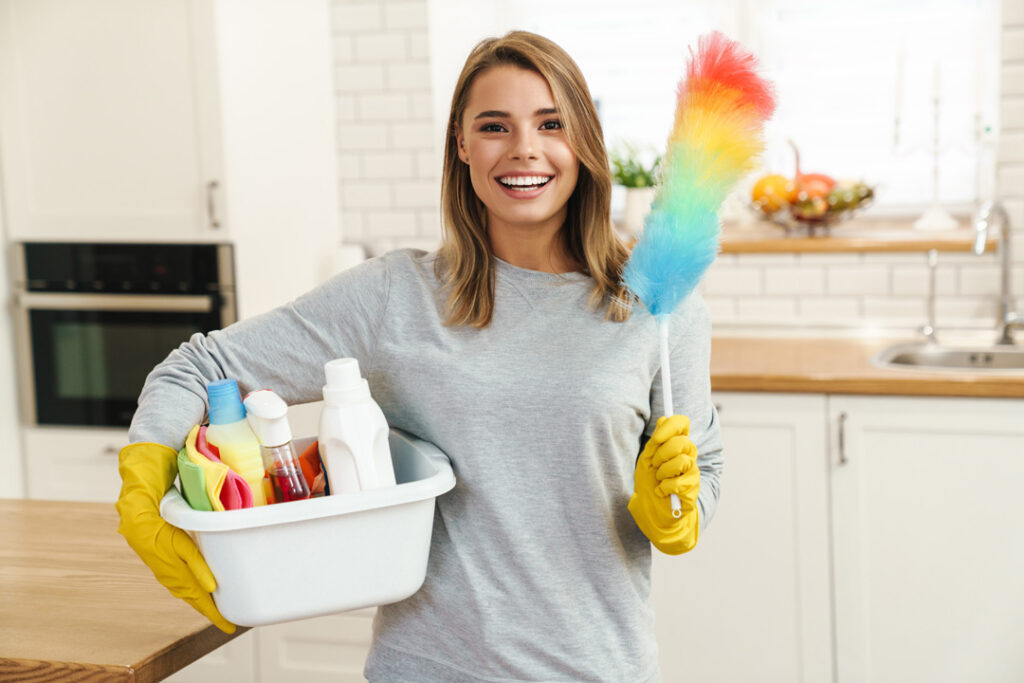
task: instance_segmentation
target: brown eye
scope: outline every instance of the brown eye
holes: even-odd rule
[[[544,122],[541,127],[544,130],[558,130],[562,129],[561,121],[557,120],[550,120]]]

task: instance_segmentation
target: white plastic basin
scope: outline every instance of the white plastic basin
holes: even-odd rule
[[[212,597],[221,613],[235,624],[246,626],[266,625],[395,602],[414,594],[424,582],[431,537],[435,498],[454,488],[455,480],[450,461],[436,446],[392,428],[389,441],[397,486],[238,510],[213,512],[192,510],[173,486],[164,497],[159,510],[166,521],[191,533],[218,583]],[[314,439],[295,440],[299,453]]]

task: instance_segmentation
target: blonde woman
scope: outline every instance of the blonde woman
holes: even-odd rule
[[[412,598],[379,608],[365,676],[376,682],[586,681],[642,682],[659,680],[652,608],[648,602],[651,542],[667,553],[691,550],[716,507],[722,458],[718,423],[709,393],[710,324],[698,295],[686,299],[673,321],[674,402],[687,416],[658,417],[662,389],[654,320],[632,309],[619,281],[627,253],[609,224],[610,178],[601,129],[586,83],[574,61],[557,45],[534,33],[516,32],[480,43],[470,54],[456,86],[447,130],[442,187],[444,242],[437,253],[397,250],[348,270],[286,306],[183,344],[148,377],[122,458],[121,531],[162,582],[225,630],[233,630],[209,599],[214,579],[187,536],[160,520],[155,504],[174,479],[173,459],[190,427],[204,418],[207,382],[235,376],[244,391],[271,387],[291,404],[318,400],[326,360],[355,356],[390,424],[437,444],[452,460],[458,484],[438,500],[426,581]],[[672,516],[669,493],[682,499],[682,517]]]

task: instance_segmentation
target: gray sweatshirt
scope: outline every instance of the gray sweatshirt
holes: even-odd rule
[[[206,335],[195,335],[153,370],[145,383],[130,433],[131,442],[154,441],[179,449],[190,427],[204,419],[207,382],[236,377],[243,392],[271,388],[290,404],[320,400],[325,361],[355,356],[390,424],[435,444],[451,458],[458,484],[438,499],[425,584],[412,598],[379,608],[365,674],[373,682],[587,681],[642,682],[658,680],[657,654],[649,596],[651,548],[627,510],[642,435],[652,433],[662,405],[657,321],[640,310],[623,323],[610,322],[587,305],[592,282],[585,274],[550,274],[519,268],[498,260],[494,318],[486,329],[443,325],[444,298],[434,274],[435,254],[402,249],[354,267],[285,306]],[[674,412],[689,415],[702,478],[698,502],[702,527],[711,520],[717,503],[722,459],[719,425],[709,393],[710,322],[703,301],[694,293],[672,318],[671,353]]]

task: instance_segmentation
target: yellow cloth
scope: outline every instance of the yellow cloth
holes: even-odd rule
[[[188,434],[185,443],[186,452],[190,461],[204,469],[206,491],[213,511],[224,511],[225,507],[221,498],[221,492],[228,474],[229,467],[222,462],[211,460],[197,450],[196,442],[200,427],[199,425],[195,425]]]
[[[638,458],[634,479],[634,493],[629,501],[628,508],[641,531],[663,553],[674,555],[685,553],[695,547],[699,533],[699,516],[697,502],[700,484],[700,473],[696,463],[697,449],[689,438],[689,418],[682,415],[658,418],[657,427]],[[682,516],[677,518],[672,515],[670,496],[673,492],[680,498]]]
[[[119,498],[115,506],[120,516],[119,531],[156,577],[174,596],[184,600],[224,632],[233,633],[236,626],[224,618],[216,607],[210,594],[216,587],[215,578],[195,544],[186,532],[165,522],[159,514],[159,504],[162,497],[173,484],[177,467],[177,452],[166,446],[154,443],[135,443],[124,447],[119,453],[119,471],[123,482]]]

